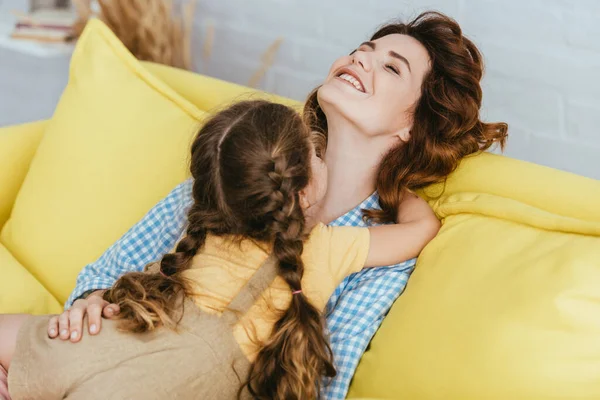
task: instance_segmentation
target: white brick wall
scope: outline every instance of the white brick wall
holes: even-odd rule
[[[368,38],[378,25],[392,18],[414,16],[425,9],[435,9],[446,13],[458,20],[466,34],[475,41],[484,55],[487,67],[484,82],[484,116],[490,120],[504,120],[510,124],[510,137],[507,155],[600,179],[600,0],[307,0],[200,0],[196,11],[195,44],[196,69],[217,77],[244,84],[258,67],[260,54],[279,36],[284,39],[274,64],[261,82],[261,89],[302,100],[310,90],[323,79],[332,61]],[[208,65],[202,65],[202,43],[208,23],[215,27],[215,39],[212,57]]]

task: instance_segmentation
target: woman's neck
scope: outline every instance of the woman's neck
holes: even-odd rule
[[[353,125],[344,120],[335,124],[329,124],[328,135],[328,143],[325,156],[328,172],[328,187],[326,195],[319,205],[318,216],[319,220],[326,223],[333,221],[358,205],[375,191],[378,167],[383,156],[389,148],[389,138],[369,137],[363,134]]]

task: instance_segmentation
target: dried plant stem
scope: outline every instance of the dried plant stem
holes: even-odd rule
[[[190,70],[193,68],[192,59],[192,51],[191,53],[192,43],[193,21],[195,13],[196,7],[196,1],[191,1],[184,6],[183,13],[183,35],[182,42],[183,40],[182,52],[183,50],[182,58],[183,68]]]
[[[203,72],[207,72],[208,66],[210,62],[211,57],[214,43],[214,36],[215,32],[214,25],[210,22],[206,29],[206,36],[204,41],[202,59],[203,57]]]
[[[253,74],[248,83],[248,87],[256,88],[261,80],[268,70],[273,63],[276,54],[283,41],[283,38],[279,37],[272,43],[262,56],[261,59],[262,60],[261,65],[257,71]]]

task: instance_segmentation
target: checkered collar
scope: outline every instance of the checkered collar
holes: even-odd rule
[[[328,225],[333,226],[364,226],[371,225],[370,221],[365,221],[363,217],[363,210],[380,209],[379,202],[379,197],[377,192],[375,192],[368,197],[355,207],[333,221]]]

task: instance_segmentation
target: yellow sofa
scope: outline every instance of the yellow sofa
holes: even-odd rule
[[[441,233],[423,250],[405,293],[398,299],[360,363],[349,394],[351,398],[412,399],[599,399],[600,391],[600,185],[598,181],[491,154],[468,157],[444,184],[433,185],[422,192],[443,222]],[[293,105],[297,103],[204,76],[154,64],[137,62],[100,22],[92,21],[80,39],[72,61],[69,84],[52,119],[0,129],[0,312],[57,313],[74,285],[78,270],[99,256],[186,175],[187,147],[206,112],[247,96],[264,96]]]

